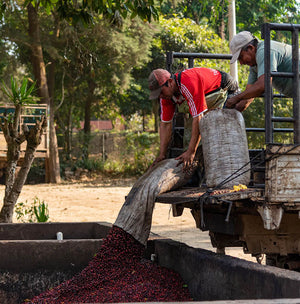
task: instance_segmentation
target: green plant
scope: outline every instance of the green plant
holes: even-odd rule
[[[15,211],[17,220],[24,223],[25,222],[47,222],[49,219],[49,214],[48,205],[43,201],[42,201],[37,197],[35,197],[32,204],[28,203],[28,201],[17,203],[15,206]]]
[[[16,81],[12,76],[11,78],[11,89],[8,88],[4,82],[2,82],[2,88],[3,93],[7,96],[10,101],[16,105],[22,105],[36,103],[36,98],[30,95],[34,92],[35,87],[35,83],[33,83],[29,88],[28,85],[28,78],[24,78],[21,85],[19,87]]]
[[[37,199],[38,200],[38,204],[37,206],[34,202],[33,211],[34,209],[34,215],[36,216],[37,222],[47,222],[49,218],[49,213],[48,206],[44,201],[40,202],[37,197],[34,201],[35,203]]]
[[[78,167],[89,170],[90,171],[102,171],[103,169],[103,162],[101,159],[97,158],[92,158],[92,157],[87,159],[85,158],[81,159],[76,162],[75,166]]]
[[[131,132],[126,133],[126,148],[124,158],[130,166],[125,166],[125,171],[129,174],[133,172],[139,175],[143,174],[154,160],[159,148],[159,139],[158,134],[154,133],[144,132],[137,132],[139,133]]]

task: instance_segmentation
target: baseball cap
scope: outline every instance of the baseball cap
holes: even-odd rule
[[[243,47],[245,46],[255,38],[249,31],[243,31],[234,36],[229,45],[232,55],[232,57],[230,61],[230,63],[234,63],[238,58]]]
[[[159,96],[161,92],[162,87],[167,80],[170,79],[171,75],[167,70],[161,69],[155,69],[157,70],[153,70],[149,76],[148,80],[149,88],[151,92],[150,93],[149,99],[157,99]]]

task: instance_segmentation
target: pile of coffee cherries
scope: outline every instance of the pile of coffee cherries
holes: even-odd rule
[[[120,228],[113,226],[97,255],[91,261],[87,267],[81,272],[71,279],[52,289],[45,292],[26,303],[45,303],[49,304],[84,303],[105,303],[169,301],[191,301],[192,299],[186,286],[179,275],[173,271],[162,267],[157,264],[143,258],[144,246],[133,238],[132,236]]]

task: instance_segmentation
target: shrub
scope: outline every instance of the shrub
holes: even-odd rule
[[[32,204],[28,203],[28,201],[17,203],[15,206],[15,211],[17,220],[24,223],[27,222],[47,222],[49,219],[49,214],[48,205],[43,201],[45,200],[41,201],[38,197],[35,197]]]

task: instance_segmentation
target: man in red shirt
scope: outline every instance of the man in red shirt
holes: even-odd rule
[[[150,75],[148,80],[150,92],[150,99],[155,99],[160,98],[161,113],[160,136],[160,154],[155,160],[152,165],[153,166],[160,161],[166,158],[168,146],[172,133],[172,120],[175,112],[176,104],[181,104],[186,100],[188,104],[190,113],[193,118],[192,125],[192,130],[190,142],[187,150],[175,159],[179,160],[178,165],[183,164],[183,170],[187,170],[192,163],[201,138],[199,130],[199,122],[203,114],[209,109],[219,108],[223,107],[228,95],[231,95],[238,91],[238,84],[230,75],[224,72],[209,68],[198,67],[185,70],[179,73],[172,75],[166,70],[162,69],[155,69]]]

